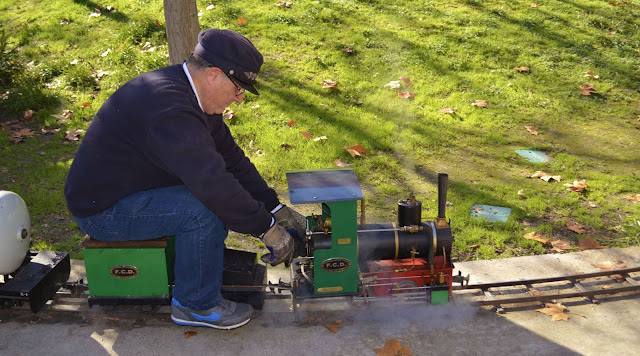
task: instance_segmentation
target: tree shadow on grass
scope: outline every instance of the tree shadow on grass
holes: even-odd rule
[[[96,9],[100,10],[101,14],[107,16],[112,19],[119,22],[125,23],[129,22],[129,16],[123,13],[118,11],[112,12],[108,10],[106,5],[89,0],[73,0],[73,2],[85,6],[93,13]]]

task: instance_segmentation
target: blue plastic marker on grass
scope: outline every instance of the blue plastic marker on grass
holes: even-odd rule
[[[470,217],[480,217],[492,222],[506,222],[511,212],[511,208],[480,204],[474,204],[471,209]]]

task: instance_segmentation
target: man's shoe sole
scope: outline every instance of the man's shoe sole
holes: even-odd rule
[[[202,326],[207,327],[224,330],[228,330],[236,328],[242,326],[246,324],[251,320],[250,318],[237,324],[232,325],[228,326],[221,326],[208,323],[204,322],[193,321],[189,321],[176,318],[172,315],[171,319],[175,323],[179,325],[188,326]]]

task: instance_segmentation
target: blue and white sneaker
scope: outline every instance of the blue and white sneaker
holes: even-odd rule
[[[239,327],[248,323],[253,315],[253,308],[248,304],[232,302],[223,298],[216,307],[206,310],[199,311],[190,309],[182,305],[174,298],[172,298],[171,311],[171,317],[173,322],[180,325],[193,326],[201,326],[227,330]]]

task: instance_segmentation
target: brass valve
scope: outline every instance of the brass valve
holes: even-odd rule
[[[399,231],[404,232],[414,233],[425,230],[423,226],[413,225],[409,225],[411,226],[404,226],[399,228]]]

